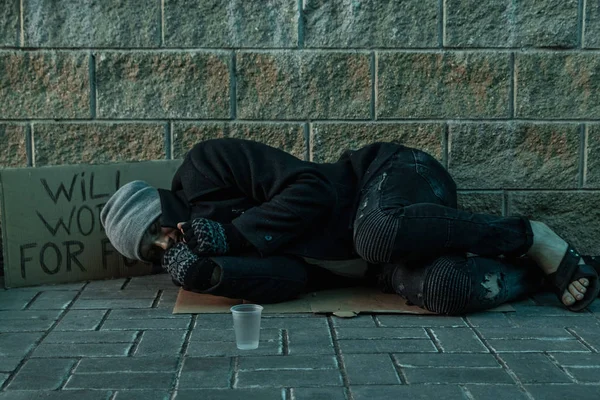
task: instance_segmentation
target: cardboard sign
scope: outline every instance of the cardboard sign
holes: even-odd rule
[[[115,251],[107,239],[100,221],[100,213],[107,200],[119,187],[133,180],[143,180],[156,187],[170,188],[171,180],[182,160],[166,160],[120,164],[98,165],[70,165],[34,168],[0,169],[0,180],[5,283],[7,287],[18,287],[42,284],[70,282],[147,274],[151,271],[151,265],[126,259]]]

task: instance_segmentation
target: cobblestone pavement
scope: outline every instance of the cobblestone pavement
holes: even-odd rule
[[[600,399],[600,300],[580,315],[565,311],[549,293],[514,304],[515,312],[503,313],[493,312],[461,317],[398,315],[367,315],[349,319],[308,314],[268,315],[263,317],[259,350],[238,351],[234,343],[231,314],[171,315],[178,290],[165,274],[145,277],[0,291],[0,399],[85,399],[178,399],[302,400],[307,399],[355,400],[402,399]]]

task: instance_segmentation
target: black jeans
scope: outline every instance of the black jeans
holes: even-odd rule
[[[430,304],[446,300],[430,298],[429,304],[421,304],[427,296],[453,296],[452,286],[471,286],[458,296],[468,292],[469,299],[457,302],[467,302],[462,309],[453,311],[471,311],[492,307],[539,288],[541,272],[532,262],[510,262],[526,253],[534,240],[529,220],[519,217],[506,217],[484,214],[479,214],[457,209],[456,185],[444,167],[431,156],[417,149],[402,148],[389,161],[370,181],[362,192],[354,224],[354,240],[357,253],[370,263],[397,265],[402,271],[396,271],[396,292],[408,297],[410,301],[426,308],[438,308],[430,311],[449,313],[448,307],[435,307]],[[444,290],[439,289],[440,280],[448,279]],[[501,280],[490,285],[490,278],[497,277]],[[468,252],[479,257],[465,257]],[[494,296],[490,296],[490,286]]]

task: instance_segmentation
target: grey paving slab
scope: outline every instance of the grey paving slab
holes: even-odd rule
[[[100,330],[179,330],[188,329],[191,318],[189,315],[188,318],[174,319],[159,318],[153,319],[107,319],[102,326]]]
[[[83,400],[81,399],[90,400],[109,400],[113,392],[104,390],[71,390],[49,391],[37,391],[35,392],[29,390],[25,391],[18,391],[0,392],[0,400]]]
[[[29,359],[23,365],[8,386],[6,390],[54,390],[59,388],[66,379],[73,366],[77,361],[76,359]]]
[[[394,384],[402,384],[396,371],[391,358],[388,354],[348,354],[343,356],[343,360],[349,384],[354,385]]]
[[[259,387],[309,387],[340,386],[344,385],[339,371],[329,369],[327,370],[303,370],[299,371],[293,370],[265,370],[239,371],[234,387],[236,388]]]
[[[38,292],[20,292],[12,290],[5,290],[0,292],[0,310],[21,310],[33,300],[38,294]]]
[[[569,367],[565,369],[569,373],[575,378],[577,382],[584,383],[596,383],[596,384],[600,382],[600,367],[596,368],[582,367],[576,368],[578,367]]]
[[[333,326],[339,328],[343,327],[356,328],[362,328],[377,327],[375,320],[372,315],[362,315],[362,314],[352,318],[346,318],[332,317]]]
[[[68,310],[64,316],[53,330],[54,331],[71,331],[94,330],[99,326],[108,311],[103,309],[97,310]]]
[[[201,358],[189,357],[184,360],[178,385],[178,390],[197,388],[230,388],[230,375],[233,370],[232,360],[228,357]]]
[[[92,281],[88,282],[86,286],[85,285],[85,290],[120,290],[124,284],[129,278],[119,278],[117,279],[111,279]]]
[[[42,332],[36,332],[34,333],[0,333],[0,357],[9,357],[13,356],[22,357],[33,348],[35,344],[39,341],[43,334]]]
[[[53,331],[46,336],[41,344],[56,343],[132,343],[135,339],[137,335],[137,331],[125,331],[121,332],[107,331]]]
[[[179,355],[181,351],[186,334],[186,330],[177,330],[173,331],[169,330],[163,330],[159,331],[147,331],[143,333],[141,340],[134,353],[134,356],[164,356]]]
[[[301,355],[302,354],[334,354],[334,349],[333,344],[329,330],[324,328],[319,329],[301,330],[292,330],[288,331],[288,342],[289,354]]]
[[[467,325],[461,317],[447,316],[441,316],[433,315],[429,316],[417,315],[377,315],[376,318],[378,320],[382,327],[466,327]]]
[[[577,336],[587,344],[592,346],[597,350],[595,351],[600,351],[600,327],[596,328],[597,327],[576,327],[571,329],[573,330],[575,335]]]
[[[501,359],[505,361],[509,369],[513,371],[522,383],[572,383],[571,379],[562,371],[544,354],[518,353],[501,354]]]
[[[187,348],[186,355],[194,357],[219,357],[242,356],[273,355],[278,355],[283,354],[282,344],[280,340],[259,340],[259,348],[252,350],[241,350],[237,349],[234,341],[220,342],[222,341],[200,341],[190,342]]]
[[[329,331],[329,327],[326,318],[322,317],[263,317],[261,320],[261,328],[269,328],[293,330],[298,329],[302,330],[305,329],[316,329],[325,331]]]
[[[158,294],[158,290],[133,289],[125,290],[89,290],[87,287],[80,295],[79,299],[84,300],[94,300],[123,299],[150,299],[154,300]]]
[[[515,383],[509,375],[504,369],[498,368],[472,368],[468,367],[458,368],[407,368],[403,370],[408,384],[438,383],[455,383],[459,384],[474,383],[493,383],[504,384]]]
[[[405,339],[409,338],[424,339],[430,338],[424,328],[413,328],[336,328],[337,339]]]
[[[436,327],[431,329],[434,337],[443,352],[451,353],[451,352],[474,353],[487,353],[489,351],[471,329],[467,328],[452,328]]]
[[[395,362],[402,367],[476,367],[501,368],[500,364],[492,354],[469,354],[447,353],[438,353],[432,354],[426,353],[416,354],[394,354]]]
[[[75,301],[71,307],[73,309],[100,309],[139,308],[150,308],[153,302],[153,299],[118,299],[96,300],[79,300]]]
[[[200,399],[211,400],[285,400],[284,394],[284,390],[276,388],[269,388],[267,389],[207,389],[185,390],[177,390],[175,398],[177,400],[196,400]]]
[[[382,385],[375,388],[372,386],[351,386],[350,389],[353,395],[354,400],[381,400],[400,399],[423,400],[437,399],[452,400],[465,400],[464,392],[459,385],[434,385],[430,386],[418,385],[400,385],[392,386]]]
[[[39,345],[32,354],[32,357],[99,357],[104,356],[108,357],[115,356],[126,356],[133,343],[78,343],[75,347],[73,344],[51,343]]]
[[[5,381],[9,378],[9,374],[4,373],[0,373],[0,386],[4,384]]]
[[[509,328],[515,326],[508,317],[506,313],[494,312],[483,312],[485,313],[480,313],[468,315],[466,317],[470,324],[476,327],[490,327],[488,328],[496,327]]]
[[[525,389],[537,400],[553,400],[576,399],[582,399],[591,400],[600,398],[600,386],[594,385],[583,385],[579,384],[563,385],[551,385],[545,384],[543,385],[524,385]]]
[[[291,391],[293,394],[295,400],[346,400],[345,388],[331,387],[329,388],[292,388]]]
[[[87,286],[88,283],[84,281],[80,282],[66,283],[53,284],[41,285],[28,287],[9,289],[12,291],[25,291],[41,292],[52,291],[78,291]]]
[[[233,329],[233,323],[231,314],[198,314],[194,327],[194,329]]]
[[[120,390],[116,392],[114,400],[170,400],[171,396],[169,391],[151,390]]]
[[[0,332],[26,332],[45,331],[53,325],[55,321],[53,320],[47,320],[31,319],[33,320],[24,319],[16,320],[12,320],[2,321],[2,324],[0,324]]]
[[[29,320],[34,321],[38,320],[43,321],[53,321],[59,318],[63,311],[61,310],[14,310],[10,311],[0,311],[0,321],[17,320]]]
[[[372,340],[338,340],[340,350],[343,354],[358,353],[387,353],[410,352],[436,352],[438,351],[431,340],[413,339],[387,339],[383,340],[376,339]]]
[[[507,316],[516,327],[522,327],[545,328],[549,327],[554,328],[574,328],[579,327],[600,328],[599,321],[589,314],[577,314],[571,313],[567,316],[555,316],[551,317],[545,316],[527,316],[516,313]]]
[[[19,364],[22,358],[18,357],[0,357],[0,372],[12,372]]]
[[[555,359],[559,364],[565,366],[596,367],[600,367],[600,353],[590,353],[586,354],[578,353],[549,353],[551,357]]]
[[[241,371],[245,370],[270,369],[278,370],[285,369],[307,370],[312,369],[336,369],[338,368],[335,356],[319,355],[307,355],[303,356],[297,355],[290,355],[286,356],[241,357],[240,357],[237,368]]]
[[[551,338],[558,339],[556,338],[572,339],[575,337],[565,329],[557,327],[524,327],[514,328],[516,327],[509,328],[495,327],[493,328],[479,328],[478,330],[485,339],[534,339]]]
[[[66,389],[113,389],[117,390],[122,389],[163,389],[168,390],[171,386],[175,373],[173,372],[131,373],[111,372],[96,374],[75,374],[70,377],[65,386]]]
[[[119,319],[158,319],[162,318],[167,319],[180,319],[189,320],[192,316],[189,314],[173,314],[172,310],[153,308],[147,309],[116,309],[112,310],[108,317],[108,320]]]
[[[466,388],[470,394],[472,399],[477,400],[487,400],[491,399],[498,400],[528,400],[529,398],[525,392],[515,385],[467,385]]]
[[[559,339],[555,340],[547,340],[529,339],[517,340],[491,339],[486,342],[497,352],[560,352],[587,352],[591,351],[578,341],[574,339],[570,340]]]
[[[49,291],[45,292],[41,292],[40,295],[35,298],[33,302],[29,305],[28,309],[34,310],[51,309],[65,309],[73,300],[77,296],[79,292],[75,291]]]
[[[151,357],[139,358],[129,357],[93,358],[84,358],[78,364],[74,372],[78,374],[89,373],[112,372],[162,372],[175,371],[177,367],[178,361],[178,357],[162,357]]]
[[[194,343],[195,342],[211,341],[218,342],[235,342],[235,334],[233,329],[224,329],[220,330],[206,329],[194,329],[190,337],[190,342]],[[261,328],[259,336],[260,340],[265,341],[282,341],[282,330],[278,329],[267,329]]]

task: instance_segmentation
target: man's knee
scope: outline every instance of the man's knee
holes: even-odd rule
[[[375,209],[366,215],[358,215],[355,222],[354,237],[354,244],[357,254],[363,259],[372,263],[389,263],[394,250],[394,246],[400,223],[400,219],[393,214],[385,213],[379,209]]]

